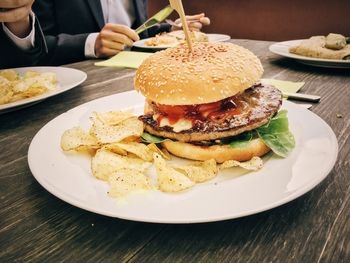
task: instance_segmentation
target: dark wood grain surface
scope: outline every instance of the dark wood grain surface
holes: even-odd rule
[[[49,193],[38,184],[30,172],[27,162],[27,152],[30,141],[42,126],[58,115],[85,102],[101,97],[133,89],[134,70],[124,69],[101,68],[93,66],[93,61],[80,62],[69,66],[85,71],[88,75],[87,81],[82,85],[58,96],[46,100],[36,105],[13,112],[0,115],[0,262],[350,262],[350,111],[350,70],[318,68],[301,65],[294,61],[274,55],[267,50],[270,42],[243,40],[232,41],[242,45],[259,55],[265,69],[264,77],[295,81],[306,81],[302,91],[322,96],[321,102],[313,106],[312,111],[319,115],[332,127],[339,141],[339,155],[335,167],[326,179],[309,193],[283,206],[258,214],[242,218],[220,222],[188,225],[175,225],[140,223],[111,218],[91,213],[69,205]]]

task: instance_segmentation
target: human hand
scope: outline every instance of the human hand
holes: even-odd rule
[[[5,22],[6,25],[11,32],[19,37],[23,37],[29,34],[31,28],[30,23],[30,19],[29,15],[31,11],[32,3],[33,5],[34,0],[0,0],[0,22]]]
[[[108,23],[103,28],[99,34],[96,40],[95,45],[95,53],[98,58],[102,58],[114,56],[121,51],[127,46],[131,47],[135,41],[140,39],[137,33],[133,30],[127,26],[123,25]]]
[[[200,13],[202,14],[190,15],[192,16],[186,16],[186,19],[190,30],[195,31],[200,31],[204,25],[205,26],[210,25],[210,19],[207,17],[206,17],[204,13]],[[175,19],[175,24],[179,25],[177,26],[172,26],[171,30],[174,31],[174,30],[178,30],[182,28],[182,26],[180,18],[176,20]]]

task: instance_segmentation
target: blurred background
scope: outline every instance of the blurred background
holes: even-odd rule
[[[183,0],[184,7],[187,14],[192,14],[205,12],[207,16],[211,18],[211,25],[205,31],[209,33],[218,33],[227,34],[234,38],[243,38],[261,40],[273,40],[278,41],[294,39],[307,38],[313,35],[325,35],[331,32],[350,36],[350,0],[288,0],[286,1],[280,0]],[[150,16],[168,4],[168,0],[149,0],[149,14]]]

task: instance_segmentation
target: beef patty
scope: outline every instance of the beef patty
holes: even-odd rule
[[[238,114],[230,115],[232,116],[223,113],[219,118],[212,119],[200,120],[193,122],[192,128],[178,132],[174,132],[172,127],[168,126],[160,127],[154,118],[152,113],[148,113],[139,117],[139,118],[145,125],[145,130],[154,135],[185,142],[198,141],[206,141],[219,139],[234,136],[239,134],[259,127],[267,123],[273,115],[275,115],[279,109],[282,103],[282,95],[279,90],[272,86],[257,84],[244,91],[244,92],[233,97],[236,104]]]

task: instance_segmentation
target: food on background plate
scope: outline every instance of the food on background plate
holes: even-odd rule
[[[328,59],[346,60],[350,60],[350,44],[347,44],[347,38],[342,35],[338,34],[331,33],[326,36],[312,36],[311,38],[304,40],[297,46],[289,48],[289,52],[294,54],[298,54],[298,55],[317,58]]]
[[[25,72],[22,76],[13,70],[2,70],[0,73],[0,105],[17,101],[23,99],[32,97],[40,95],[46,92],[51,91],[55,89],[57,85],[56,73],[46,72],[43,73],[34,71],[29,71]]]
[[[175,46],[181,43],[185,43],[185,35],[183,31],[181,30],[176,30],[178,31],[173,31],[168,33],[166,32],[159,34],[154,37],[150,38],[145,41],[145,45],[151,47],[173,46]],[[191,31],[191,35],[192,41],[197,42],[208,42],[208,37],[205,33],[197,31]]]
[[[342,49],[346,46],[347,42],[346,38],[343,35],[339,34],[331,33],[326,36],[326,40],[325,47],[329,49],[337,50],[341,50]]]
[[[161,143],[170,153],[183,158],[202,161],[213,159],[219,164],[229,160],[246,161],[256,156],[262,156],[271,150],[280,156],[286,157],[294,147],[294,138],[289,130],[286,110],[278,112],[282,102],[282,95],[280,91],[272,86],[259,83],[263,70],[261,63],[255,55],[245,48],[229,43],[193,43],[193,52],[191,53],[185,44],[155,53],[143,62],[136,72],[135,83],[135,89],[142,93],[146,98],[145,112],[140,118],[144,124],[147,135],[143,135],[144,141]]]
[[[248,162],[223,163],[220,167],[213,159],[202,162],[189,163],[180,165],[169,161],[171,158],[169,154],[158,142],[152,143],[144,143],[145,139],[150,140],[151,135],[144,133],[143,124],[136,116],[126,111],[113,111],[109,112],[93,112],[90,118],[92,123],[88,132],[79,127],[73,127],[67,130],[62,134],[61,141],[61,149],[66,152],[87,153],[91,156],[91,172],[93,176],[100,180],[106,181],[110,185],[109,196],[117,198],[122,198],[133,192],[146,191],[157,189],[164,192],[178,192],[191,188],[197,183],[207,181],[217,176],[219,169],[225,169],[238,166],[248,170],[254,171],[262,167],[262,160],[257,157]],[[155,178],[150,171],[153,162],[156,170]]]

